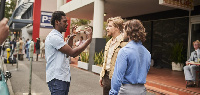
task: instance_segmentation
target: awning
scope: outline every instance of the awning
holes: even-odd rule
[[[24,3],[16,8],[11,17],[8,23],[10,30],[19,30],[28,24],[32,24],[33,22],[32,18],[33,14],[33,2],[27,2],[29,3]]]

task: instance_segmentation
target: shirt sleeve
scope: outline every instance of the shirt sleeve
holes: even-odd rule
[[[121,49],[119,52],[117,57],[114,71],[111,82],[111,89],[109,93],[109,95],[118,95],[118,92],[120,88],[124,78],[127,67],[127,56],[124,50]]]
[[[193,58],[193,54],[192,53],[194,52],[192,52],[189,59],[187,60],[190,61],[194,61]]]
[[[66,43],[65,44],[64,39],[61,39],[63,38],[57,35],[52,35],[54,36],[51,36],[50,40],[50,44],[56,49],[58,50],[59,49],[65,45]]]

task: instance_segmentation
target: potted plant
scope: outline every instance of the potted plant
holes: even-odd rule
[[[181,71],[183,70],[184,62],[183,63],[184,57],[183,52],[184,48],[183,47],[183,43],[175,43],[173,47],[172,48],[171,61],[172,59],[172,70]]]
[[[98,53],[96,51],[94,58],[94,65],[92,65],[92,72],[94,72],[100,74],[100,72],[101,72],[104,60],[104,56],[103,49],[102,51]]]
[[[89,53],[87,52],[83,52],[80,54],[81,60],[82,61],[78,61],[78,67],[83,69],[88,70],[88,65],[89,65],[88,61],[89,63]]]

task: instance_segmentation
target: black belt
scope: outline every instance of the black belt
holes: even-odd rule
[[[105,75],[108,75],[109,76],[110,71],[106,70],[105,71]]]

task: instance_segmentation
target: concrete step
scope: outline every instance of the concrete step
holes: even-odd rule
[[[178,95],[180,94],[170,92],[165,90],[161,89],[151,86],[145,85],[146,88],[148,92],[152,92],[156,94],[157,95]]]
[[[200,93],[191,91],[187,89],[185,89],[174,87],[167,85],[159,83],[152,81],[147,81],[145,85],[147,89],[147,90],[157,92],[155,93],[160,93],[162,95],[200,95]]]

